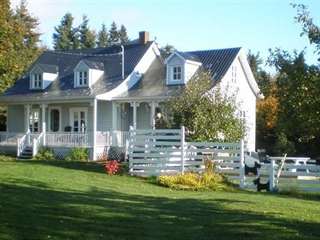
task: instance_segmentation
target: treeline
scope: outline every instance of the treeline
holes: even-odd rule
[[[55,50],[61,50],[80,49],[100,47],[106,47],[111,46],[115,44],[126,44],[129,40],[126,27],[122,24],[119,29],[116,23],[113,21],[108,32],[106,25],[102,23],[100,31],[97,34],[95,30],[89,28],[89,21],[88,17],[84,15],[82,19],[82,23],[78,26],[74,26],[74,19],[70,12],[65,14],[60,23],[55,29],[55,33],[53,35],[53,44]]]
[[[305,51],[290,53],[288,50],[279,49],[270,50],[270,55],[266,63],[276,69],[276,74],[272,78],[262,67],[262,60],[258,54],[249,53],[248,59],[261,90],[265,96],[264,100],[258,101],[257,108],[257,144],[258,148],[266,149],[268,154],[275,155],[286,153],[290,155],[302,155],[320,159],[320,70],[319,63],[316,65],[310,65],[305,62]],[[307,36],[311,45],[315,46],[317,50],[314,54],[318,55],[320,61],[320,27],[315,24],[306,6],[302,5],[291,5],[297,9],[296,21],[302,25],[302,35]]]

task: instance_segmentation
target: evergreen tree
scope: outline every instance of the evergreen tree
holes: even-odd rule
[[[73,21],[74,19],[71,13],[66,13],[62,19],[60,25],[54,28],[56,32],[53,35],[54,49],[57,50],[66,50],[78,48],[79,43],[78,36],[78,29],[73,28]]]
[[[120,43],[123,44],[127,43],[129,40],[127,33],[127,30],[125,26],[123,25],[122,24],[119,31],[119,35]]]
[[[95,32],[94,31],[89,29],[88,22],[89,24],[89,19],[84,14],[82,21],[82,23],[79,28],[80,42],[80,48],[84,49],[87,48],[94,48],[96,44],[95,42],[96,36]]]
[[[109,38],[107,30],[105,24],[102,24],[101,30],[99,32],[97,38],[97,46],[100,47],[107,47],[108,45],[108,38]]]
[[[110,28],[109,33],[109,46],[114,45],[119,43],[119,33],[116,23],[113,21]]]

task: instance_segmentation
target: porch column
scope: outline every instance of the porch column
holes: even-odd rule
[[[30,130],[30,108],[32,107],[28,104],[29,105],[25,105],[25,114],[26,112],[25,121],[25,131],[27,134]]]
[[[155,109],[158,105],[158,103],[154,101],[153,100],[150,104],[149,102],[150,110],[150,124],[152,129],[154,130],[155,128]]]
[[[132,108],[133,106],[133,126],[135,130],[137,127],[137,107],[139,107],[140,103],[135,102],[131,102],[130,105]]]
[[[96,160],[96,140],[97,124],[97,99],[94,99],[92,104],[93,108],[93,119],[92,136],[92,160]]]
[[[42,114],[41,121],[42,119],[42,126],[43,140],[43,144],[45,147],[46,143],[46,113],[45,115],[47,105],[46,104],[42,104],[41,106]]]
[[[112,104],[112,129],[113,131],[117,130],[117,111],[118,103],[117,103],[113,101]]]

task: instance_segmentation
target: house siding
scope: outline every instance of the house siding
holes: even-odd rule
[[[7,122],[7,131],[12,132],[25,132],[25,122],[24,106],[22,105],[9,105],[8,108],[7,117],[8,115]]]
[[[137,129],[149,129],[151,128],[150,121],[150,108],[148,104],[149,103],[141,103],[139,107],[137,109]]]
[[[256,127],[256,97],[254,93],[250,87],[246,76],[243,68],[240,62],[238,56],[221,81],[220,86],[223,93],[229,96],[235,96],[236,106],[237,104],[238,111],[245,111],[246,113],[245,123],[246,133],[245,140],[247,143],[247,147],[249,151],[255,151],[256,139],[255,141]],[[235,67],[236,75],[236,81],[232,81],[232,67]]]
[[[110,101],[98,101],[97,108],[97,130],[100,131],[110,131],[112,128],[112,102]]]

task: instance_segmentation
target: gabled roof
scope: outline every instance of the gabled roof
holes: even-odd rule
[[[56,65],[44,64],[38,63],[36,64],[35,64],[33,68],[38,67],[44,72],[47,73],[57,73],[58,71],[58,66]]]
[[[227,48],[225,49],[219,49],[209,50],[197,51],[183,52],[184,56],[191,58],[196,59],[202,63],[202,68],[208,71],[212,74],[213,80],[218,81],[220,81],[226,73],[229,68],[238,54],[241,48]]]
[[[44,66],[49,65],[58,67],[59,78],[50,85],[44,90],[30,90],[29,85],[29,75],[28,73],[23,76],[10,88],[5,91],[0,97],[0,101],[12,100],[19,101],[23,100],[56,99],[78,97],[80,98],[91,97],[107,92],[115,88],[123,81],[122,76],[122,64],[121,49],[119,45],[106,48],[99,48],[78,50],[60,51],[44,51],[36,61],[30,68],[31,69],[37,65]],[[104,75],[90,88],[74,88],[74,81],[73,70],[80,61],[84,61],[91,66],[97,68],[104,70]],[[154,42],[149,42],[146,44],[130,44],[124,45],[124,73],[126,78],[130,74],[152,44]]]
[[[83,62],[91,69],[104,70],[104,66],[103,62],[98,62],[92,61],[85,59],[81,61]]]

